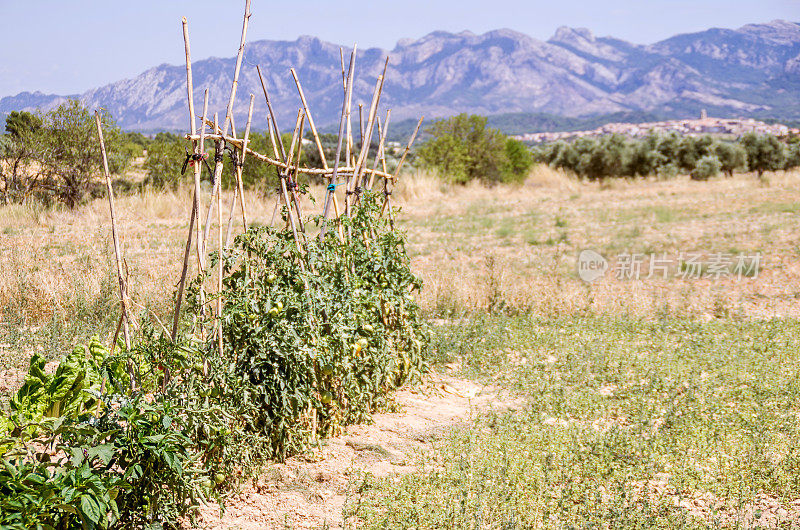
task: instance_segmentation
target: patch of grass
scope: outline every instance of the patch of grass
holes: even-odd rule
[[[664,223],[672,222],[675,218],[675,212],[671,208],[663,206],[656,206],[653,210],[654,215],[657,222]]]
[[[495,231],[495,235],[499,238],[504,239],[509,237],[513,235],[516,231],[517,220],[514,218],[504,218],[501,222],[499,227]]]
[[[766,203],[754,206],[749,209],[750,213],[764,213],[768,214],[783,213],[789,213],[793,214],[800,213],[800,202],[779,202],[775,203]]]
[[[481,415],[441,436],[433,452],[419,458],[417,472],[397,478],[358,477],[344,514],[360,518],[366,528],[601,528],[752,527],[764,511],[789,508],[800,492],[796,470],[800,460],[800,422],[796,411],[800,396],[800,323],[791,319],[764,322],[667,320],[653,321],[575,317],[548,321],[525,318],[488,318],[439,328],[436,349],[438,359],[460,360],[466,372],[504,386],[525,400],[516,410]],[[779,513],[771,526],[790,526]],[[694,506],[694,515],[681,506]]]
[[[541,244],[538,236],[538,232],[534,229],[528,229],[523,234],[523,240],[528,244],[534,246]]]

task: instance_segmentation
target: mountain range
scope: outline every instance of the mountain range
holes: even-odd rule
[[[674,118],[697,116],[703,108],[711,115],[790,119],[800,117],[800,23],[778,20],[767,23],[746,25],[737,29],[714,29],[678,35],[650,45],[633,44],[613,37],[596,37],[587,29],[562,27],[546,42],[506,28],[481,34],[436,31],[416,40],[400,40],[392,51],[374,48],[357,51],[354,102],[368,108],[374,83],[388,55],[389,65],[381,108],[392,108],[393,122],[424,115],[431,119],[463,112],[488,115],[537,113],[574,118],[608,114],[645,113]],[[264,129],[266,108],[254,64],[260,64],[282,128],[292,127],[300,102],[288,68],[296,68],[317,125],[329,131],[338,121],[343,93],[339,45],[305,35],[293,42],[262,40],[247,44],[237,97],[235,121],[242,129],[249,93],[256,93],[255,128]],[[0,114],[16,110],[51,109],[68,97],[77,97],[90,106],[107,108],[123,129],[150,132],[160,130],[185,130],[187,123],[185,66],[160,64],[134,78],[118,81],[77,95],[65,96],[26,92],[0,99]],[[196,110],[201,107],[204,87],[210,89],[210,109],[224,114],[236,58],[211,58],[193,62]]]

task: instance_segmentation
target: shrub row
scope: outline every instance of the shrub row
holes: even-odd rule
[[[536,159],[551,166],[569,171],[579,176],[594,180],[615,177],[626,177],[655,175],[668,178],[682,172],[691,174],[694,179],[704,180],[723,172],[730,177],[735,170],[747,170],[757,172],[760,178],[764,172],[797,167],[800,163],[800,142],[784,143],[774,136],[749,133],[734,141],[719,140],[707,135],[698,137],[682,137],[674,134],[652,134],[642,139],[631,139],[621,135],[611,135],[598,138],[580,138],[572,142],[560,141],[534,148]]]

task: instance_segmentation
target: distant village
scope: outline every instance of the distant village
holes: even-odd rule
[[[682,136],[693,136],[705,134],[720,134],[738,136],[751,132],[781,136],[800,134],[800,129],[792,128],[782,124],[769,124],[750,118],[746,119],[736,118],[718,118],[708,117],[704,110],[699,119],[671,120],[636,124],[628,123],[609,123],[593,130],[583,131],[548,132],[528,133],[513,137],[527,143],[543,143],[585,137],[619,134],[634,137],[646,136],[651,133],[676,133]]]

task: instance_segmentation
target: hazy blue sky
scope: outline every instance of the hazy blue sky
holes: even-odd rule
[[[304,33],[314,35],[328,41],[349,45],[356,41],[361,48],[377,46],[391,49],[400,38],[417,38],[438,29],[456,32],[467,29],[477,33],[507,27],[546,41],[559,26],[587,27],[600,36],[611,35],[638,43],[651,43],[678,33],[695,31],[711,27],[737,27],[750,22],[763,22],[779,18],[800,22],[800,0],[475,0],[327,1],[315,0],[279,1],[253,0],[248,40],[272,39],[293,40]],[[60,94],[77,93],[106,83],[133,76],[150,67],[162,63],[178,64],[184,60],[180,21],[182,15],[189,17],[193,60],[213,56],[235,56],[240,32],[244,1],[232,0],[0,0],[0,97],[26,90]]]

